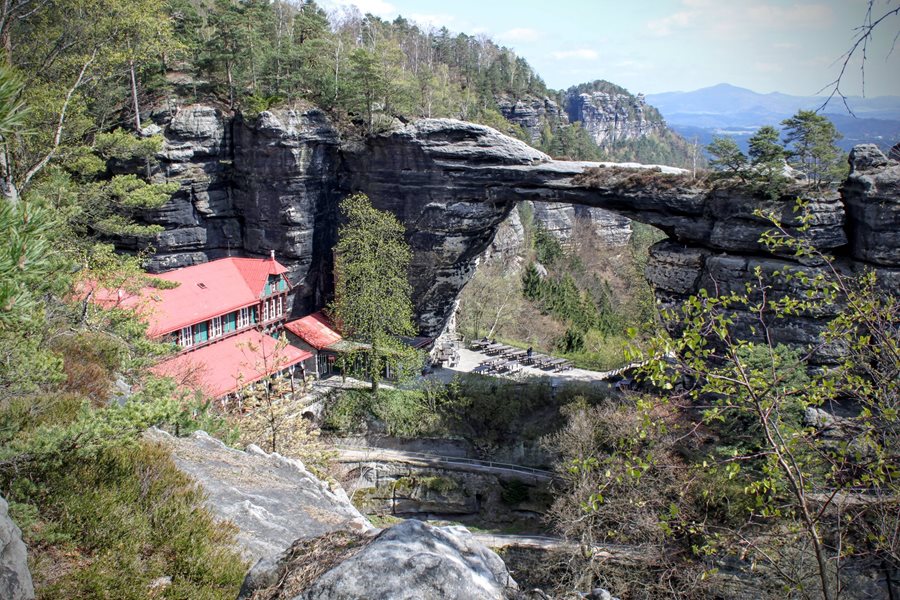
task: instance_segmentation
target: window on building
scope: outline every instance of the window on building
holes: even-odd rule
[[[249,326],[251,322],[251,308],[243,308],[239,310],[238,321],[238,328],[241,328]]]
[[[282,296],[278,296],[277,299],[277,304],[276,315],[279,316],[283,315],[284,311],[284,297]]]
[[[210,339],[220,337],[223,333],[223,323],[221,317],[216,317],[210,320],[210,331],[209,335]]]
[[[179,332],[178,337],[178,342],[179,346],[184,347],[191,347],[194,342],[193,331],[191,326],[182,328]]]
[[[269,308],[270,304],[270,300],[265,300],[263,303],[263,322],[267,321],[269,320],[270,312]]]

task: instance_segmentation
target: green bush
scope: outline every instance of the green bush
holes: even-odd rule
[[[216,523],[203,506],[203,495],[190,479],[176,468],[166,448],[148,442],[128,447],[111,447],[100,452],[95,461],[77,461],[64,470],[55,470],[40,477],[19,479],[11,482],[12,516],[22,522],[26,541],[33,547],[57,546],[59,551],[77,558],[50,585],[42,586],[42,569],[49,566],[58,574],[58,565],[44,565],[39,558],[35,574],[40,596],[47,598],[147,598],[149,582],[164,576],[172,576],[172,584],[166,591],[166,598],[234,598],[247,567],[234,549],[233,527]]]

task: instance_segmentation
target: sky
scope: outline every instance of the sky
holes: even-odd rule
[[[843,55],[853,43],[856,28],[863,23],[868,0],[515,0],[319,0],[320,5],[329,10],[354,3],[361,11],[392,20],[399,14],[423,26],[446,27],[454,33],[485,34],[527,59],[550,88],[559,89],[597,79],[605,79],[637,93],[689,91],[725,82],[763,93],[776,91],[797,95],[814,95],[836,78]],[[849,67],[843,86],[848,94],[865,96],[900,95],[900,47],[890,52],[900,27],[900,16],[894,15],[876,29],[865,66],[865,88],[861,83],[858,61]],[[875,0],[875,12],[879,15],[898,6],[899,0]]]

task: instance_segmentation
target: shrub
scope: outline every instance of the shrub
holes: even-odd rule
[[[154,444],[142,443],[131,447],[112,447],[102,450],[95,461],[78,461],[64,469],[45,473],[40,477],[13,480],[10,494],[14,519],[22,515],[26,542],[41,549],[52,545],[69,558],[64,565],[50,565],[38,560],[35,576],[41,597],[146,599],[150,581],[163,576],[173,577],[165,596],[172,598],[234,598],[246,567],[234,548],[233,527],[217,523],[203,506],[203,495],[190,479],[176,468],[167,450]],[[51,568],[55,579],[46,581]]]

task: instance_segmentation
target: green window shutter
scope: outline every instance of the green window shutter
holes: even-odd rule
[[[207,322],[204,321],[195,325],[194,330],[194,339],[195,343],[202,343],[208,341],[208,335]]]
[[[257,321],[257,308],[252,306],[249,310],[250,314],[250,322],[252,323],[256,323]]]
[[[224,332],[231,332],[236,330],[237,316],[238,312],[234,312],[226,314],[224,321]]]
[[[279,279],[279,282],[278,287],[279,291],[283,291],[286,290],[287,286],[286,280],[283,277]]]

